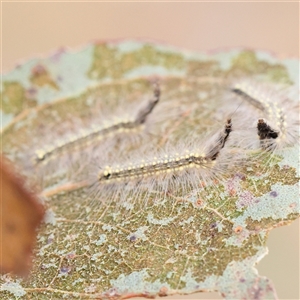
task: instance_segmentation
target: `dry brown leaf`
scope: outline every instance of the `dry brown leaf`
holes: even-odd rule
[[[3,273],[12,272],[20,275],[24,275],[28,272],[31,265],[32,252],[36,239],[36,230],[43,218],[44,214],[44,210],[35,195],[31,193],[25,188],[23,179],[15,174],[12,167],[3,156],[0,160],[1,184],[0,204],[1,210],[1,218],[0,227],[1,233],[0,258],[0,272]]]

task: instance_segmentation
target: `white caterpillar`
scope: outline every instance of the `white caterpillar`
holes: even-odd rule
[[[258,136],[261,148],[267,150],[280,150],[288,146],[292,146],[299,143],[299,103],[296,103],[284,95],[270,86],[265,86],[248,80],[244,80],[235,83],[230,89],[233,93],[256,109],[256,114],[252,109],[252,114],[257,117],[255,122],[256,124],[257,136]]]
[[[146,202],[150,194],[160,192],[165,194],[169,191],[181,190],[184,194],[193,189],[198,189],[211,183],[215,180],[222,180],[222,179],[229,167],[233,167],[234,163],[238,161],[236,156],[234,160],[234,155],[229,146],[227,147],[233,127],[230,117],[226,122],[225,126],[215,134],[206,142],[189,141],[186,143],[182,142],[175,147],[168,146],[165,150],[149,149],[149,147],[144,151],[140,149],[137,155],[140,159],[136,159],[134,154],[123,160],[120,164],[115,161],[111,164],[104,167],[100,167],[100,171],[94,175],[93,182],[93,198],[100,200],[104,199],[110,201],[123,203],[125,199],[127,202],[134,201],[141,198]],[[115,156],[117,161],[118,155]]]
[[[56,166],[59,161],[61,166],[62,159],[69,160],[75,156],[80,156],[90,148],[92,147],[99,148],[100,146],[107,147],[112,147],[113,142],[104,143],[108,140],[116,142],[118,139],[125,138],[134,139],[138,137],[139,133],[143,132],[147,119],[159,101],[160,97],[160,89],[157,83],[154,86],[154,96],[141,106],[140,106],[132,112],[133,117],[129,118],[113,118],[100,121],[101,124],[96,126],[92,126],[86,129],[82,129],[77,133],[67,135],[54,143],[51,143],[35,150],[32,159],[35,166],[47,166],[51,162],[55,162]]]

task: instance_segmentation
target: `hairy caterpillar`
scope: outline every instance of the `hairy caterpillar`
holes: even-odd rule
[[[30,161],[24,164],[26,165],[30,164],[29,168],[36,167],[47,173],[47,170],[51,169],[52,164],[60,165],[64,162],[73,164],[79,157],[83,158],[85,153],[92,151],[97,151],[94,149],[109,148],[113,148],[113,144],[119,139],[137,140],[144,130],[149,116],[152,112],[159,101],[160,97],[160,88],[158,83],[154,83],[153,98],[149,99],[130,112],[133,117],[125,117],[124,109],[123,112],[124,117],[116,118],[115,116],[111,116],[111,118],[99,118],[99,125],[94,125],[87,128],[82,128],[72,134],[66,134],[55,142],[51,141],[47,144],[31,152]]]
[[[292,146],[295,144],[299,143],[299,103],[296,103],[281,93],[275,90],[274,87],[266,86],[250,81],[245,80],[237,82],[231,87],[231,91],[240,98],[249,104],[256,110],[256,115],[253,113],[256,117],[255,124],[258,138],[259,138],[260,147],[265,150],[280,150],[287,146]]]
[[[169,189],[181,190],[185,192],[190,188],[195,189],[200,188],[209,184],[215,180],[221,180],[228,169],[234,165],[233,159],[234,153],[228,144],[233,128],[232,119],[228,118],[222,129],[217,132],[209,139],[205,142],[190,140],[185,143],[181,141],[174,147],[170,146],[162,150],[154,148],[139,149],[139,153],[133,153],[126,159],[119,163],[115,161],[104,167],[100,167],[100,171],[93,175],[93,199],[108,199],[113,202],[118,198],[131,202],[141,197],[146,201],[150,193],[159,191],[166,194]],[[107,164],[107,161],[103,161],[103,165]],[[115,155],[116,160],[120,155]],[[237,156],[235,161],[238,161]]]

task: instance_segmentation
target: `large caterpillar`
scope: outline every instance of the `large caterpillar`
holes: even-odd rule
[[[69,136],[62,140],[58,141],[56,145],[50,145],[43,148],[35,151],[34,159],[37,164],[42,163],[46,163],[50,160],[58,156],[67,153],[72,153],[73,151],[77,151],[87,147],[92,144],[108,136],[114,136],[121,132],[131,133],[141,128],[145,123],[148,116],[153,110],[156,105],[159,101],[160,96],[160,92],[159,85],[155,83],[154,94],[152,99],[148,100],[146,104],[137,111],[132,119],[121,119],[107,124],[84,130],[83,132],[76,135]]]
[[[93,197],[99,199],[106,199],[117,202],[117,198],[129,201],[134,201],[142,195],[145,202],[152,191],[157,191],[164,193],[171,189],[181,190],[183,193],[190,189],[197,189],[211,183],[215,180],[222,180],[228,168],[234,166],[234,161],[238,162],[238,157],[233,158],[234,155],[230,146],[226,146],[228,145],[233,128],[232,119],[228,118],[223,128],[217,131],[212,137],[205,141],[187,141],[186,143],[182,141],[175,146],[169,146],[162,150],[147,147],[142,149],[119,162],[114,161],[110,164],[104,167],[100,167],[100,171],[93,175]],[[119,155],[114,157],[118,159]]]
[[[153,96],[140,103],[119,107],[118,111],[109,114],[104,114],[105,107],[99,113],[99,119],[98,124],[92,119],[85,124],[73,122],[74,125],[68,130],[63,130],[67,133],[60,137],[56,132],[49,129],[44,134],[42,138],[36,139],[34,144],[20,153],[20,157],[23,167],[24,174],[30,174],[36,184],[45,188],[56,178],[64,178],[74,180],[78,179],[76,174],[81,173],[82,167],[93,157],[94,153],[105,151],[112,152],[120,144],[125,149],[133,146],[140,140],[143,135],[147,133],[153,124],[157,124],[161,115],[152,113],[159,102],[161,92],[159,83],[156,80],[153,85]],[[21,154],[26,152],[26,155]]]

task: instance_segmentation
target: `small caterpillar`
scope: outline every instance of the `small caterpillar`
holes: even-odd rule
[[[248,81],[240,81],[232,86],[231,90],[233,93],[256,109],[258,116],[256,120],[256,128],[260,143],[260,147],[265,150],[279,150],[287,146],[292,146],[297,143],[299,143],[299,103],[295,103],[295,102],[282,95],[272,87],[260,85],[256,83]]]
[[[161,159],[155,157],[152,163],[143,163],[139,165],[131,165],[126,168],[112,170],[110,167],[106,167],[106,169],[98,174],[98,178],[99,182],[103,181],[107,181],[117,179],[125,179],[131,177],[137,177],[147,175],[153,175],[174,170],[181,170],[192,167],[201,168],[201,167],[206,168],[209,163],[213,166],[213,162],[217,157],[224,146],[227,139],[232,129],[231,119],[228,119],[224,131],[220,133],[220,136],[213,147],[205,154],[191,153],[180,156],[179,152],[174,156],[165,157],[166,159]]]
[[[90,129],[84,130],[80,134],[68,136],[61,140],[55,145],[50,145],[40,149],[37,149],[34,154],[34,162],[38,165],[42,163],[46,164],[53,159],[60,155],[69,154],[73,152],[79,151],[92,145],[104,138],[110,136],[114,137],[117,134],[122,132],[133,133],[144,126],[148,117],[151,113],[159,101],[160,97],[160,90],[159,85],[155,82],[154,89],[154,95],[146,104],[139,108],[135,115],[132,119],[120,119],[115,122],[109,123],[106,125],[100,126],[96,126]]]
[[[229,166],[233,166],[232,154],[228,150],[226,146],[233,130],[232,119],[228,118],[222,130],[213,135],[207,142],[203,144],[194,142],[181,143],[175,147],[170,147],[164,150],[148,149],[138,152],[139,159],[135,159],[133,154],[120,164],[115,162],[101,169],[93,179],[93,197],[114,201],[119,198],[133,201],[144,193],[143,199],[146,201],[150,193],[157,190],[166,193],[170,188],[174,188],[184,190],[190,187],[194,189],[211,182],[215,179],[221,179]]]

